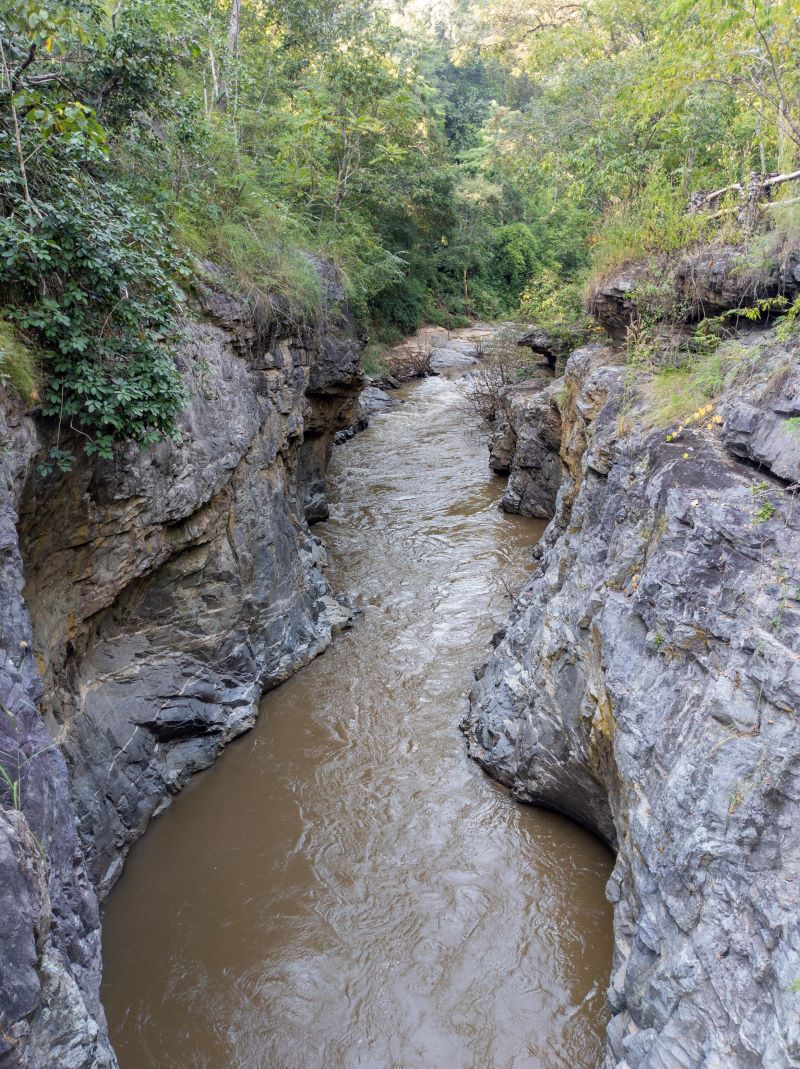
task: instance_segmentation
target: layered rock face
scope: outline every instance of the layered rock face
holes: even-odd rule
[[[508,482],[500,506],[507,512],[544,519],[552,516],[561,479],[561,463],[558,453],[561,435],[561,415],[557,399],[562,385],[541,377],[506,389],[503,409],[496,416],[497,428],[490,443],[490,467],[499,474],[508,474]]]
[[[791,300],[800,292],[800,253],[795,249],[784,250],[776,246],[770,255],[756,245],[720,245],[699,248],[673,257],[664,255],[659,262],[634,262],[616,269],[595,287],[589,302],[591,313],[613,338],[624,339],[628,325],[636,318],[644,302],[657,307],[675,321],[693,322],[728,311],[753,305],[758,301],[780,298]]]
[[[50,432],[21,414],[5,429],[3,500],[0,506],[3,599],[1,700],[12,715],[1,717],[2,765],[23,781],[21,797],[6,787],[6,812],[0,814],[0,893],[3,903],[0,1066],[113,1067],[97,992],[100,966],[97,892],[102,896],[118,877],[128,848],[192,773],[210,764],[228,741],[254,723],[259,697],[327,646],[336,614],[321,570],[325,553],[307,523],[326,514],[324,472],[335,433],[354,421],[361,381],[359,346],[334,281],[330,281],[326,321],[301,329],[279,321],[259,325],[243,305],[220,293],[205,292],[199,316],[186,323],[179,359],[191,397],[176,440],[145,451],[122,450],[113,462],[81,458],[69,474],[42,479],[34,463]]]
[[[37,706],[44,693],[34,657],[30,620],[22,596],[24,580],[16,527],[18,502],[39,446],[34,424],[21,413],[5,407],[0,413],[0,439],[5,444],[0,459],[0,681],[0,844],[0,1068],[62,1066],[72,1069],[111,1069],[117,1064],[108,1046],[103,1012],[99,1000],[100,964],[100,931],[98,902],[88,877],[78,839],[65,760],[49,736]]]
[[[647,432],[648,406],[631,398],[630,378],[614,350],[596,345],[572,354],[558,399],[562,430],[556,450],[562,478],[552,521],[539,548],[541,566],[519,600],[474,688],[465,727],[472,755],[520,799],[563,811],[592,829],[618,851],[608,893],[615,906],[615,953],[609,996],[607,1069],[781,1069],[800,1065],[800,921],[797,908],[800,886],[800,502],[795,481],[800,450],[800,355],[797,341],[782,343],[767,333],[760,339],[743,386],[719,403],[724,423],[703,420],[668,442],[664,431]],[[538,404],[528,409],[528,437],[551,439]]]

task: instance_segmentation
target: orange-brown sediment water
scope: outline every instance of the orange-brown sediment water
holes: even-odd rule
[[[468,759],[458,727],[475,668],[486,658],[492,633],[509,608],[507,589],[517,589],[532,566],[529,552],[543,525],[502,514],[496,505],[503,485],[487,471],[486,450],[453,382],[441,377],[405,389],[402,409],[375,418],[368,431],[336,450],[330,474],[331,520],[317,528],[330,549],[332,586],[350,593],[363,612],[327,653],[264,699],[257,727],[230,747],[212,770],[196,778],[137,845],[104,911],[105,1005],[122,1069],[591,1069],[601,1061],[612,919],[603,892],[612,861],[605,847],[576,825],[554,814],[519,805]]]

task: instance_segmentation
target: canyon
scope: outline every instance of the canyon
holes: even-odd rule
[[[212,769],[200,775],[136,845],[104,909],[104,1003],[120,1064],[127,1069],[251,1066],[427,1069],[436,1065],[594,1065],[601,1059],[611,941],[610,908],[604,893],[612,855],[596,837],[559,815],[518,805],[467,757],[457,726],[474,669],[486,656],[491,635],[508,611],[509,595],[531,571],[530,550],[545,524],[498,510],[504,483],[487,469],[484,441],[464,408],[459,381],[444,375],[415,380],[391,393],[396,406],[335,450],[328,476],[330,519],[314,528],[329,549],[328,581],[352,601],[353,619],[327,652],[261,700],[259,721]]]
[[[37,467],[56,430],[12,402],[3,407],[0,595],[3,599],[0,742],[12,804],[0,813],[2,1069],[116,1067],[100,993],[100,906],[152,818],[267,709],[247,748],[231,755],[156,825],[110,903],[112,975],[107,989],[129,1066],[142,1039],[129,1013],[134,974],[145,1021],[170,1004],[150,980],[159,952],[196,960],[198,922],[148,938],[147,888],[163,881],[178,917],[201,909],[212,855],[223,857],[238,810],[255,814],[248,841],[260,840],[259,770],[265,746],[273,768],[286,761],[284,793],[268,802],[293,827],[293,791],[309,806],[297,841],[320,840],[309,884],[292,885],[291,898],[330,918],[315,948],[324,976],[350,975],[369,1028],[335,1024],[333,986],[318,1008],[335,1063],[355,1066],[364,1035],[388,1066],[474,1057],[444,1026],[458,1004],[496,1007],[481,1027],[483,1058],[510,1065],[535,1026],[546,1044],[528,1048],[529,1065],[603,1064],[608,1069],[780,1069],[800,1065],[796,988],[800,975],[797,710],[800,704],[800,518],[798,514],[800,374],[796,337],[769,325],[746,326],[721,345],[719,358],[737,369],[718,396],[676,425],[658,416],[658,374],[630,363],[619,326],[635,318],[635,279],[611,278],[595,296],[594,312],[608,334],[552,361],[533,379],[505,388],[488,455],[493,475],[451,378],[470,374],[480,355],[459,337],[431,350],[444,374],[389,394],[364,386],[360,344],[336,276],[325,268],[327,300],[315,322],[301,326],[277,314],[265,319],[215,286],[202,286],[188,308],[178,360],[191,393],[178,438],[142,452],[122,448],[112,462],[82,456],[70,471],[43,476]],[[490,889],[478,876],[473,843],[520,810],[464,765],[451,727],[460,714],[470,755],[518,801],[569,817],[610,847],[616,858],[606,891],[613,907],[613,962],[603,1010],[603,846],[547,813],[513,818],[514,834],[477,854],[497,877]],[[302,1067],[309,1019],[239,1034],[232,1048],[201,1038],[197,1064],[276,1057]],[[455,985],[431,996],[418,1049],[386,1045],[379,992],[397,1007],[425,972],[449,962]],[[502,915],[509,941],[483,946],[505,978],[486,987],[473,980],[469,952],[492,915]],[[247,877],[277,896],[296,843],[276,832],[266,860]],[[699,277],[717,311],[742,302],[722,255]],[[170,861],[199,830],[208,850],[192,856],[194,899],[170,881]],[[199,1001],[184,1011],[202,1037],[209,1005],[188,964],[182,975]],[[369,829],[382,799],[393,799],[384,828],[354,847],[348,819]],[[301,977],[287,981],[275,997],[292,1022]],[[302,925],[285,961],[266,943],[262,959],[286,970],[309,930]],[[308,524],[321,521],[332,540],[334,593],[324,572],[329,552]],[[507,979],[515,968],[549,995],[537,1002]],[[571,930],[592,950],[594,983],[565,934]],[[164,1019],[163,1044],[158,1065],[182,1064]],[[539,527],[498,527],[498,504]],[[419,915],[420,885],[451,888]],[[338,440],[333,511],[325,487],[334,439]],[[385,934],[356,936],[370,914],[385,916]],[[282,686],[345,629],[333,652]],[[381,865],[394,856],[395,877],[375,892]],[[373,971],[375,947],[392,966],[391,981]],[[247,894],[240,912],[242,945],[251,944]],[[551,927],[556,942],[528,944],[526,934]],[[407,828],[432,846],[430,859],[403,837]],[[402,968],[403,955],[416,945],[433,954]],[[332,842],[346,843],[340,868],[329,857]],[[508,610],[497,590],[522,588]],[[346,945],[328,943],[333,930],[353,933]],[[362,878],[343,914],[353,870]],[[399,1015],[389,1032],[402,1035],[409,1019]]]

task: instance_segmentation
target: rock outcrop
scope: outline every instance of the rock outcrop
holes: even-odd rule
[[[551,523],[538,549],[541,566],[518,600],[474,689],[464,726],[472,755],[520,799],[563,811],[599,834],[618,852],[607,893],[614,904],[615,952],[609,995],[607,1069],[786,1069],[800,1065],[800,921],[797,906],[800,883],[800,508],[796,478],[800,446],[800,347],[765,334],[742,385],[719,400],[720,426],[712,416],[667,441],[665,431],[646,431],[649,413],[644,400],[631,401],[630,381],[612,350],[594,345],[572,355],[563,382],[558,458],[563,475]],[[552,442],[552,432],[531,427],[529,437]],[[543,420],[540,406],[526,413],[531,421]]]
[[[18,503],[39,446],[34,424],[15,406],[5,405],[0,412],[0,528],[0,750],[0,982],[0,1068],[5,1069],[37,1069],[54,1066],[82,1069],[111,1069],[117,1064],[108,1046],[104,1016],[100,1003],[100,925],[97,899],[89,879],[79,843],[65,760],[50,738],[37,707],[44,693],[36,665],[30,620],[22,595],[24,580],[16,528]]]
[[[401,402],[379,387],[371,384],[370,380],[367,380],[368,384],[364,386],[359,397],[356,418],[355,422],[337,433],[334,440],[334,444],[342,444],[368,428],[372,415],[384,413],[398,407]]]
[[[794,249],[787,251],[776,248],[769,254],[761,246],[703,246],[675,257],[660,256],[649,262],[635,262],[622,265],[595,284],[589,299],[589,309],[597,321],[615,338],[622,339],[628,327],[644,313],[648,318],[663,317],[678,322],[690,323],[736,309],[750,307],[761,301],[779,298],[791,301],[800,291],[800,254]]]
[[[99,1001],[100,945],[98,902],[120,873],[128,848],[192,773],[210,764],[229,740],[253,724],[260,696],[325,648],[342,617],[321,572],[325,552],[307,523],[325,515],[324,475],[335,432],[353,423],[361,384],[360,351],[336,281],[329,278],[325,321],[302,329],[277,319],[261,324],[244,305],[221,292],[205,291],[194,319],[188,319],[178,358],[191,396],[177,439],[142,452],[122,447],[112,462],[80,457],[71,473],[41,478],[35,457],[48,443],[49,427],[5,404],[0,502],[0,692],[4,811],[0,812],[0,1010],[0,1067],[95,1069],[115,1066]]]
[[[508,474],[508,484],[501,500],[501,507],[504,511],[537,518],[552,517],[562,476],[562,466],[558,451],[561,437],[561,416],[559,405],[561,386],[545,378],[536,378],[525,383],[505,388],[503,395],[503,406],[496,418],[497,425],[490,444],[490,467],[499,474]]]
[[[530,348],[533,354],[544,357],[543,366],[551,371],[555,371],[557,356],[557,348],[547,332],[541,327],[533,326],[517,339],[516,346]]]

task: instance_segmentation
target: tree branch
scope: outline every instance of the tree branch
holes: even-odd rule
[[[22,64],[18,67],[15,73],[11,76],[10,83],[11,92],[14,93],[19,85],[19,79],[26,69],[31,66],[35,59],[37,50],[37,46],[34,42],[30,47],[26,57]]]

